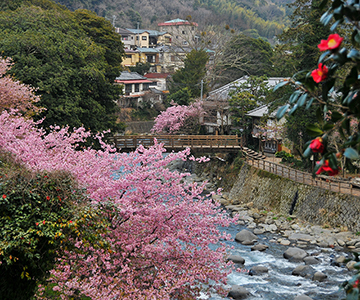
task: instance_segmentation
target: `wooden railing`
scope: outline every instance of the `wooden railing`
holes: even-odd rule
[[[140,145],[147,147],[154,145],[154,139],[156,138],[158,142],[163,143],[165,148],[172,150],[180,150],[189,147],[195,151],[202,151],[236,152],[241,150],[240,139],[237,135],[126,135],[122,136],[118,135],[113,137],[112,141],[119,150],[124,151],[133,150]]]
[[[283,165],[266,160],[256,160],[248,156],[246,156],[247,163],[259,169],[273,173],[282,177],[290,179],[297,182],[322,188],[332,191],[342,193],[348,194],[356,196],[360,196],[360,189],[354,186],[350,181],[340,180],[335,177],[323,176],[317,176],[314,179],[310,173],[300,171]]]

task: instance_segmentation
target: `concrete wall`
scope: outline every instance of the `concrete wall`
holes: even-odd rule
[[[346,227],[350,230],[355,232],[360,231],[360,197],[337,193],[316,187],[300,184],[265,171],[259,170],[248,165],[244,164],[241,169],[237,179],[230,192],[230,199],[232,199],[234,204],[253,202],[255,207],[261,210],[271,210],[277,213],[288,215],[293,204],[293,212],[298,218],[317,225],[328,225],[334,227]]]

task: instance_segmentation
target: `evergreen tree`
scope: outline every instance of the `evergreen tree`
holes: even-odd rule
[[[14,64],[10,72],[16,79],[37,89],[36,93],[42,98],[37,105],[47,108],[39,115],[39,119],[45,117],[44,126],[48,127],[53,123],[61,126],[78,127],[82,125],[94,131],[100,131],[110,129],[117,132],[124,127],[116,123],[115,115],[116,105],[114,101],[118,99],[121,92],[119,87],[113,84],[115,77],[119,75],[121,59],[123,54],[123,46],[119,35],[115,33],[110,23],[88,11],[79,11],[73,13],[61,6],[47,0],[8,1],[7,10],[0,13],[0,50],[3,56],[11,58]],[[15,11],[9,8],[17,8]]]
[[[181,90],[183,91],[180,94],[182,102],[178,104],[187,105],[191,99],[188,99],[188,103],[185,103],[183,95],[184,95],[184,92],[190,94],[191,98],[198,98],[201,94],[201,82],[206,74],[206,65],[208,61],[209,57],[208,53],[204,49],[198,50],[193,49],[190,53],[188,53],[184,62],[184,67],[176,71],[172,78],[172,81],[170,87],[170,93],[169,98],[174,100],[176,103],[178,97],[172,98],[172,95]],[[207,91],[207,88],[205,84],[203,84],[203,91],[204,95]],[[188,89],[185,91],[186,87]]]

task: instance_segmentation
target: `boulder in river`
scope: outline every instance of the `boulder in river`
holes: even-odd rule
[[[327,278],[327,277],[328,276],[323,273],[318,271],[318,272],[315,273],[313,277],[313,280],[316,281],[322,282],[323,281]]]
[[[257,243],[257,236],[255,235],[251,232],[245,229],[244,229],[235,235],[235,240],[245,245],[253,245],[256,241]]]
[[[256,245],[252,247],[251,246],[251,251],[264,251],[269,247],[266,245],[262,244],[258,244]]]
[[[305,250],[295,247],[290,247],[284,252],[283,256],[290,261],[301,261],[307,256],[307,252]]]
[[[228,260],[230,260],[234,262],[235,263],[241,264],[245,264],[245,259],[242,257],[238,255],[229,255],[228,258]]]
[[[258,265],[259,266],[255,266],[250,269],[248,274],[252,276],[255,275],[263,274],[264,273],[268,273],[268,269],[267,267]]]
[[[306,265],[301,265],[299,266],[298,266],[293,270],[292,275],[297,276],[305,277],[308,278],[313,277],[316,271],[310,266]]]
[[[305,295],[299,295],[295,297],[294,300],[311,300],[313,299]]]
[[[228,297],[230,297],[234,299],[246,299],[250,294],[250,292],[243,287],[238,285],[233,285],[231,288],[231,289],[228,294]]]

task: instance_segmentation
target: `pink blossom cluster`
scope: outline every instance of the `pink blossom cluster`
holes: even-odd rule
[[[227,249],[221,242],[231,237],[217,229],[233,222],[220,208],[219,204],[200,196],[206,184],[187,183],[182,179],[189,175],[170,171],[166,166],[175,159],[187,160],[190,149],[181,152],[165,154],[163,146],[156,142],[154,146],[148,149],[141,146],[132,153],[116,153],[114,148],[102,142],[101,135],[97,136],[102,146],[102,150],[95,150],[89,147],[78,150],[79,146],[91,134],[83,128],[75,129],[70,133],[68,129],[54,126],[47,135],[34,121],[4,111],[0,116],[0,149],[12,153],[19,162],[34,170],[47,171],[63,170],[69,172],[86,192],[91,201],[90,205],[111,201],[117,207],[117,216],[111,220],[112,225],[102,239],[110,246],[106,249],[100,248],[79,239],[74,241],[74,249],[68,251],[61,257],[51,274],[50,282],[55,283],[54,289],[60,292],[62,299],[67,299],[79,294],[96,299],[173,299],[180,298],[195,299],[204,287],[219,290],[226,279],[231,263],[226,263]],[[212,244],[218,245],[214,251],[208,247]]]
[[[202,101],[197,101],[188,106],[184,105],[179,105],[172,101],[171,103],[172,105],[155,118],[155,123],[152,129],[152,132],[159,133],[163,132],[166,133],[174,133],[179,131],[182,127],[186,126],[187,122],[190,118],[198,122],[201,117],[205,114],[205,112],[202,106]]]
[[[6,72],[10,69],[11,64],[9,59],[2,59],[0,56],[0,111],[7,109],[15,109],[22,113],[26,113],[29,115],[40,112],[42,109],[38,108],[35,104],[36,102],[40,101],[40,97],[34,95],[35,89],[23,84],[18,81],[14,81],[9,75],[6,75]]]

